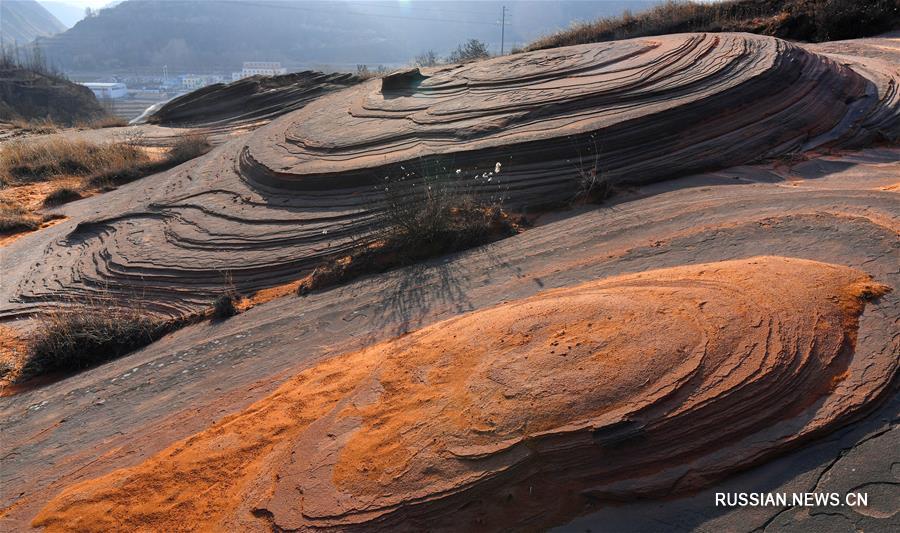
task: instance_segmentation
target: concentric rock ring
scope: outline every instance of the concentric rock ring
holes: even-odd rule
[[[403,73],[322,98],[250,139],[241,160],[244,172],[256,182],[273,187],[308,189],[360,185],[397,173],[397,165],[409,165],[422,158],[444,159],[450,167],[482,167],[503,162],[505,183],[516,191],[515,198],[565,199],[572,189],[560,185],[581,165],[598,163],[607,179],[643,183],[694,170],[729,166],[831,142],[867,127],[866,119],[881,110],[871,83],[852,70],[802,48],[776,39],[742,34],[686,34],[578,46],[508,56],[466,65]]]
[[[415,333],[319,364],[293,378],[268,398],[163,451],[142,464],[70,487],[44,509],[33,524],[50,528],[115,529],[129,523],[160,530],[175,530],[185,523],[200,529],[390,529],[509,528],[522,521],[534,529],[570,515],[584,495],[603,498],[678,492],[697,488],[858,416],[887,389],[897,370],[897,357],[855,352],[857,320],[866,299],[888,290],[857,270],[804,260],[764,257],[634,273],[550,292],[438,323]]]

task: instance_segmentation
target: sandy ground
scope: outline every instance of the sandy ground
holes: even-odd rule
[[[889,385],[899,363],[883,351],[851,353],[865,301],[879,298],[890,290],[860,271],[823,263],[777,257],[752,258],[648,271],[552,290],[437,323],[410,334],[323,362],[291,378],[270,396],[132,468],[74,486],[52,501],[34,521],[51,531],[123,529],[135,524],[157,531],[183,529],[265,531],[329,526],[411,530],[424,525],[436,530],[466,529],[541,528],[571,514],[585,493],[626,498],[670,487],[675,475],[682,493],[707,483],[763,453],[770,454],[815,433],[838,427]],[[624,423],[641,435],[624,446],[613,444]]]

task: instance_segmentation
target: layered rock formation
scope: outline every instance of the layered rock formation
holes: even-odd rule
[[[504,179],[515,201],[546,201],[571,197],[573,175],[594,167],[613,182],[645,183],[695,170],[725,167],[841,141],[866,141],[875,135],[886,107],[896,120],[898,103],[896,94],[878,94],[874,84],[851,69],[785,41],[742,34],[685,34],[578,46],[514,55],[475,63],[432,70],[402,72],[321,99],[249,140],[241,159],[243,173],[258,184],[302,190],[359,186],[394,174],[422,159],[454,168],[481,167],[498,161],[504,165]],[[895,119],[887,133],[896,136],[900,130]]]
[[[325,74],[318,72],[306,71],[271,77],[256,76],[225,84],[214,84],[176,98],[164,104],[148,118],[146,122],[168,126],[215,127],[234,126],[265,121],[301,108],[313,99],[329,92],[351,86],[359,81],[355,76],[348,74]]]
[[[717,168],[816,148],[857,145],[898,135],[900,108],[897,65],[868,63],[851,67],[778,39],[740,34],[684,34],[571,47],[502,57],[466,65],[399,73],[323,96],[243,138],[233,140],[199,160],[165,174],[62,210],[71,217],[43,246],[39,261],[24,241],[0,258],[7,282],[0,288],[0,317],[18,316],[100,291],[166,316],[204,309],[230,284],[246,293],[296,280],[324,261],[346,252],[371,230],[383,208],[385,178],[416,179],[430,172],[479,193],[503,196],[511,209],[569,200],[584,186],[585,176],[615,183],[646,183],[704,168]]]
[[[622,195],[612,204],[547,215],[532,229],[489,246],[402,269],[364,277],[332,290],[274,300],[227,320],[190,326],[133,354],[60,381],[0,399],[0,430],[6,452],[0,461],[0,529],[24,531],[47,502],[69,486],[139,464],[160,451],[271,394],[290,377],[336,354],[346,353],[469,311],[529,297],[538,292],[646,270],[767,255],[787,256],[852,267],[891,287],[900,287],[900,182],[898,149],[881,149],[742,167],[638,187],[636,197]],[[844,530],[849,523],[868,532],[894,531],[896,496],[892,466],[896,461],[897,418],[900,406],[896,377],[889,398],[860,423],[851,423],[704,490],[682,497],[638,499],[609,505],[601,502],[583,510],[592,515],[564,530],[725,531]],[[871,495],[869,508],[724,508],[712,506],[715,491],[824,492],[858,487]],[[895,359],[900,350],[897,322],[900,300],[896,290],[868,303],[859,320],[856,351],[876,358]],[[27,241],[31,256],[15,252],[21,263],[31,265],[42,257],[43,243],[63,238],[66,228],[51,227]],[[4,270],[0,288],[11,274]],[[842,477],[852,467],[854,477]]]
[[[144,463],[72,486],[52,501],[33,522],[50,530],[106,530],[139,527],[157,530],[420,528],[541,528],[576,513],[585,498],[603,500],[694,490],[857,417],[883,396],[896,372],[898,360],[880,351],[855,352],[857,321],[866,301],[889,290],[858,270],[800,259],[759,257],[629,274],[552,291],[441,322],[414,333],[321,363],[293,377],[272,395],[155,455]]]

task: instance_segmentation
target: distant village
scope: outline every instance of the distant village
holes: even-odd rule
[[[230,82],[258,75],[271,76],[286,74],[287,70],[280,62],[268,61],[243,61],[242,69],[231,73],[230,78],[220,74],[198,74],[188,73],[169,77],[166,66],[158,76],[142,76],[109,82],[84,82],[80,83],[92,91],[100,102],[116,115],[129,120],[140,115],[146,108],[157,103],[168,100],[174,97],[212,84]]]

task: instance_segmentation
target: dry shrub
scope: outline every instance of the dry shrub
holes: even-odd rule
[[[380,229],[361,238],[351,255],[315,269],[298,287],[298,294],[304,295],[311,291],[344,282],[359,276],[400,266],[481,245],[517,233],[525,220],[510,215],[503,210],[504,189],[499,180],[491,182],[497,188],[488,195],[483,188],[478,193],[473,185],[481,178],[482,184],[494,179],[494,173],[476,173],[476,179],[465,178],[441,168],[387,179],[383,188],[385,204],[375,225]]]
[[[578,165],[575,169],[575,177],[576,181],[575,192],[571,203],[576,204],[585,202],[592,203],[601,203],[609,198],[615,191],[607,173],[602,170],[602,148],[596,133],[592,133],[588,138],[583,151],[579,150]]]
[[[50,207],[57,206],[62,204],[80,199],[83,197],[79,191],[74,188],[66,186],[56,188],[44,198],[43,203],[44,207]]]
[[[204,154],[210,150],[211,144],[207,135],[200,133],[193,133],[179,137],[171,149],[168,155],[168,160],[175,164],[180,164]]]
[[[233,291],[229,291],[217,297],[213,304],[212,313],[212,318],[216,320],[224,320],[237,314],[238,312],[236,304],[238,297]]]
[[[121,117],[113,115],[106,115],[87,121],[77,122],[75,125],[76,128],[85,129],[99,129],[115,127],[121,127],[128,126],[128,121]]]
[[[34,214],[19,206],[4,200],[0,202],[0,234],[21,232],[34,230],[39,228],[42,222],[42,218]]]
[[[38,141],[13,141],[3,146],[0,181],[10,185],[50,180],[58,177],[71,176],[89,177],[95,175],[138,166],[149,162],[146,153],[138,147],[122,143],[96,144],[80,140],[73,141],[60,138]]]
[[[390,71],[383,65],[378,65],[374,70],[370,70],[367,65],[359,64],[357,67],[357,73],[356,75],[358,79],[364,81],[376,78],[381,78],[387,75]]]
[[[489,58],[490,54],[486,44],[476,39],[469,39],[468,41],[458,46],[448,57],[448,61],[452,63],[464,63]]]
[[[20,118],[14,118],[9,122],[15,127],[30,132],[38,134],[47,134],[56,132],[60,127],[49,118],[27,120]]]
[[[55,310],[38,318],[39,324],[35,334],[29,339],[29,351],[19,379],[28,378],[47,373],[69,373],[78,371],[121,356],[151,343],[172,329],[173,324],[150,316],[135,309],[118,307],[107,301],[98,300]]]
[[[399,179],[389,180],[385,188],[387,203],[381,215],[379,240],[388,243],[403,256],[431,255],[477,245],[485,242],[494,230],[493,224],[502,211],[502,202],[481,199],[467,186],[467,182],[440,175],[427,175],[422,179]]]

